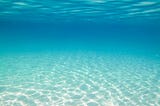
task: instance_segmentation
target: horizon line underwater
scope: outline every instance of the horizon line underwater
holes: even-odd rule
[[[160,106],[160,23],[160,1],[158,0],[106,0],[52,0],[0,0],[0,106]]]

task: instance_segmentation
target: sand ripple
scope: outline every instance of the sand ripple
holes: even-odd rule
[[[160,66],[160,62],[149,59],[130,56],[126,56],[120,55],[118,56],[89,53],[83,53],[71,54],[49,54],[33,55],[1,56],[0,63],[0,106],[160,106],[160,79],[158,76],[160,72],[159,68]]]

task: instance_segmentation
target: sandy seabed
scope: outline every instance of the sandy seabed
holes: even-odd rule
[[[64,53],[34,54],[4,55],[0,55],[0,106],[160,106],[160,60],[155,60],[151,58],[147,58],[138,56],[122,55],[103,54],[89,53]]]

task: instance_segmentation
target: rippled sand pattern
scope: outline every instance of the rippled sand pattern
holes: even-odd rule
[[[160,106],[160,68],[160,64],[159,60],[150,59],[139,57],[121,55],[117,56],[113,55],[103,55],[91,53],[86,53],[68,54],[62,53],[64,54],[40,54],[20,55],[0,56],[0,106]]]

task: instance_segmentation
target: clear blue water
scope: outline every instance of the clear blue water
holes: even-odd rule
[[[119,1],[113,0],[70,0],[66,1],[62,0],[20,0],[0,0],[0,106],[160,106],[160,23],[160,0],[123,0]]]

